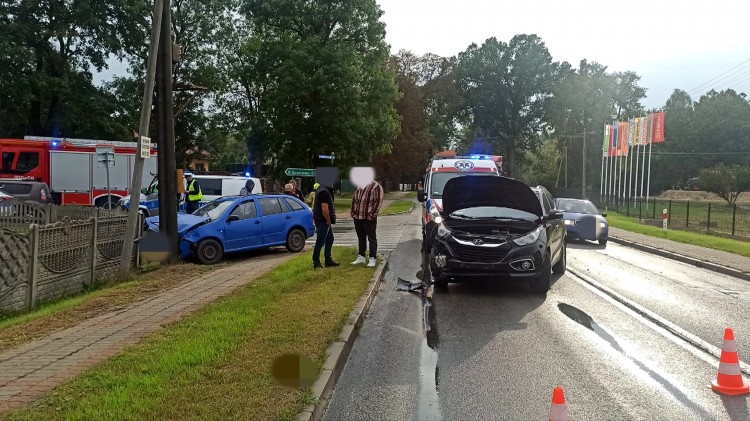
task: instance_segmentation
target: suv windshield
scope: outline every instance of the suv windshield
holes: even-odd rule
[[[519,219],[533,222],[539,218],[531,213],[515,209],[503,207],[483,206],[485,207],[475,207],[463,209],[453,212],[450,216],[452,217],[476,219],[484,219],[489,218],[493,219],[497,218],[504,219]]]
[[[441,173],[437,172],[432,174],[431,178],[430,193],[430,198],[442,198],[444,188],[448,181],[454,178],[458,177],[471,175],[472,176],[492,176],[495,174],[478,174],[476,173],[470,174],[455,172],[445,172]]]
[[[209,217],[212,221],[218,219],[224,212],[228,208],[233,204],[233,200],[227,200],[217,200],[210,202],[196,210],[192,215],[201,216],[205,216]]]
[[[598,215],[600,214],[597,208],[592,203],[587,201],[573,200],[559,200],[558,208],[564,212],[584,214],[589,214]]]

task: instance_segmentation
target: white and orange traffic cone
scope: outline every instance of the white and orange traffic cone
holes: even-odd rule
[[[750,393],[750,384],[743,378],[739,362],[738,351],[732,328],[725,328],[724,340],[720,360],[717,379],[710,384],[713,390],[726,395],[740,395]]]
[[[564,393],[562,387],[558,386],[553,389],[552,401],[549,413],[549,421],[569,421],[569,416],[566,407]]]

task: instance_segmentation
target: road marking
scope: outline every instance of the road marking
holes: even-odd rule
[[[590,277],[568,267],[569,276],[598,295],[616,306],[666,338],[678,344],[695,355],[701,357],[707,354],[717,360],[702,359],[718,369],[721,353],[721,349],[703,340],[697,336],[681,328],[674,323],[651,311],[598,282]],[[740,367],[745,374],[750,375],[750,365],[740,360]],[[696,349],[703,352],[696,354]]]

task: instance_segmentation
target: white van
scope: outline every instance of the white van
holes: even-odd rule
[[[239,195],[241,191],[245,186],[247,180],[252,179],[255,183],[252,194],[262,194],[262,187],[260,179],[256,178],[239,176],[207,175],[193,175],[193,179],[197,181],[200,185],[203,197],[202,202],[209,202],[218,198],[226,196],[234,196]],[[184,189],[187,189],[187,181]]]

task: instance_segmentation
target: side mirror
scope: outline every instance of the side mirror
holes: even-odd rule
[[[240,219],[241,218],[237,215],[230,215],[227,219],[226,221],[228,222],[239,221]]]
[[[562,220],[563,218],[563,212],[558,210],[552,210],[548,213],[547,218],[547,220]]]
[[[417,196],[419,202],[425,202],[427,199],[427,194],[423,191],[425,190],[419,190]]]
[[[603,213],[600,215],[606,218],[607,217],[607,213],[605,212],[606,213]]]

